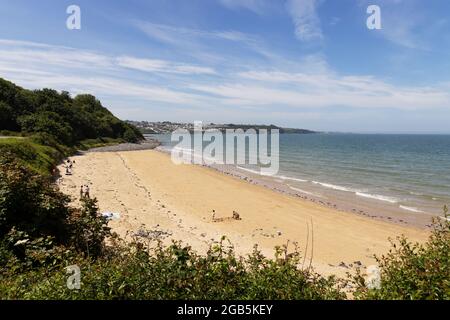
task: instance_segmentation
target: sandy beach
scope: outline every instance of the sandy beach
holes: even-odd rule
[[[140,234],[145,230],[158,230],[169,236],[164,241],[181,240],[200,252],[204,251],[210,243],[225,235],[235,247],[237,254],[244,255],[251,252],[255,244],[269,257],[273,257],[274,247],[289,242],[291,249],[296,242],[303,255],[312,260],[315,270],[321,273],[343,275],[357,265],[368,266],[375,263],[373,255],[387,252],[390,246],[388,238],[394,238],[403,234],[409,238],[420,242],[427,239],[428,230],[386,222],[347,212],[341,211],[286,194],[221,173],[216,170],[192,165],[174,165],[169,155],[155,150],[120,152],[91,152],[72,157],[75,162],[72,176],[65,176],[63,166],[59,167],[62,178],[58,181],[62,191],[72,196],[74,204],[78,204],[80,186],[87,183],[90,187],[90,195],[98,199],[100,211],[118,213],[119,217],[110,222],[113,231],[128,239],[131,233]],[[231,219],[233,212],[239,213],[241,220]],[[213,209],[216,213],[213,221],[212,216]]]

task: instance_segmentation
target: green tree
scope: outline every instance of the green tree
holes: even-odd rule
[[[17,130],[18,126],[16,122],[16,120],[13,113],[13,109],[8,105],[4,102],[0,102],[0,127],[4,130],[10,130],[12,131]]]
[[[70,145],[74,143],[73,131],[69,124],[63,120],[63,118],[58,113],[47,111],[42,112],[29,115],[21,116],[18,120],[20,124],[22,131],[29,133],[37,132],[38,133],[45,133],[49,134],[57,139],[61,143],[66,145]]]
[[[68,206],[70,199],[56,189],[49,179],[35,173],[31,171],[27,168],[19,164],[13,159],[2,156],[0,159],[0,238],[4,236],[13,228],[20,230],[34,237],[47,236],[53,236],[59,241],[63,242],[67,240],[68,236],[67,224],[66,221],[71,212]]]

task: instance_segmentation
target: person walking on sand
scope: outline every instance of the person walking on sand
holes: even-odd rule
[[[80,190],[80,199],[83,199],[84,195],[84,187],[85,186],[81,185]]]
[[[85,188],[85,192],[84,194],[85,198],[90,198],[90,190],[88,185],[86,185]]]

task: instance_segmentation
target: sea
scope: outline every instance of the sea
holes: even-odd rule
[[[386,134],[358,134],[319,133],[315,134],[280,134],[279,143],[279,159],[280,165],[278,173],[270,178],[283,183],[291,189],[303,194],[340,203],[355,203],[360,208],[372,208],[372,211],[381,210],[396,212],[405,215],[428,215],[433,216],[442,215],[444,205],[450,205],[450,135]],[[171,142],[171,135],[149,135],[162,143],[162,148],[169,150],[178,142]],[[248,165],[238,165],[236,169],[246,172],[259,173],[258,167]]]

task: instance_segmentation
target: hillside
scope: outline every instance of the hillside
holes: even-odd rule
[[[115,139],[120,139],[130,142],[137,142],[143,138],[140,132],[133,126],[118,119],[92,95],[84,94],[72,98],[68,92],[58,92],[52,89],[32,90],[24,89],[6,80],[0,78],[0,134],[7,135],[30,135],[39,134],[58,143],[68,146],[75,146],[88,139],[110,138]]]

